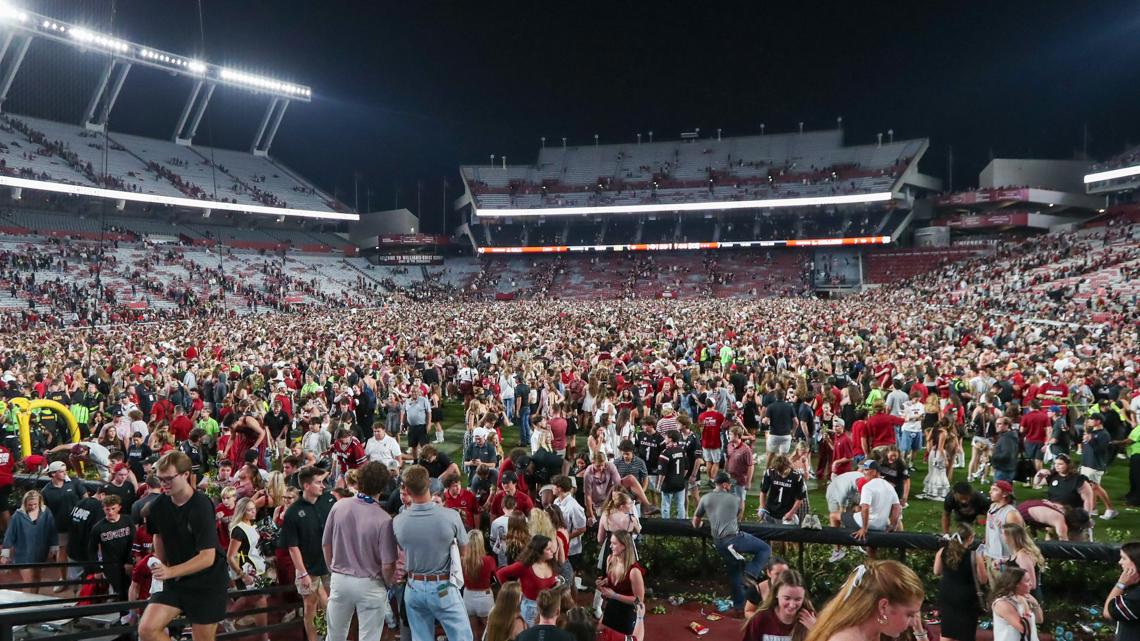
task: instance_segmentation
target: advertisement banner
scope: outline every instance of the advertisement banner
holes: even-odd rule
[[[429,254],[382,254],[377,256],[377,265],[384,265],[393,266],[404,265],[442,265],[444,261],[443,255]]]

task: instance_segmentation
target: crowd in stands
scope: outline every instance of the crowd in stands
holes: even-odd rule
[[[767,626],[810,627],[809,640],[836,626],[835,600],[811,616],[776,608],[759,584],[771,559],[769,545],[739,529],[741,519],[801,524],[809,515],[807,491],[827,493],[830,526],[850,528],[856,544],[870,532],[901,530],[908,502],[929,499],[945,505],[942,601],[952,603],[951,583],[980,577],[993,586],[995,619],[1042,621],[1039,605],[1032,597],[1033,533],[1074,540],[1092,537],[1094,518],[1112,519],[1121,505],[1140,505],[1140,343],[1136,305],[1122,306],[1095,325],[1073,305],[1032,290],[1036,269],[1094,269],[1103,265],[1093,251],[1132,231],[1122,226],[1079,237],[1049,236],[997,249],[994,255],[850,298],[828,301],[807,298],[579,301],[545,298],[519,303],[446,301],[428,291],[348,316],[341,311],[189,318],[177,323],[51,328],[10,334],[0,346],[0,391],[4,396],[58,399],[78,418],[82,442],[72,445],[58,415],[34,416],[30,451],[23,451],[14,419],[6,422],[4,444],[21,469],[51,475],[40,496],[25,495],[23,515],[49,513],[55,521],[34,544],[9,540],[4,557],[45,559],[54,543],[79,562],[121,558],[123,572],[106,575],[116,595],[139,594],[162,569],[150,573],[144,514],[127,516],[136,502],[157,501],[187,478],[208,495],[218,530],[212,539],[237,584],[296,583],[304,601],[307,636],[316,641],[313,616],[327,606],[330,631],[348,623],[336,604],[354,593],[346,579],[370,561],[349,555],[327,565],[319,543],[342,504],[383,510],[379,569],[384,589],[360,596],[419,639],[439,621],[449,639],[509,639],[577,618],[606,638],[644,638],[645,585],[654,571],[635,562],[641,522],[656,515],[709,523],[738,614],[751,613],[745,639],[763,639]],[[156,248],[135,265],[111,265],[143,290],[163,286],[146,276],[165,262],[177,262],[194,276],[242,291],[226,274],[195,266],[174,250]],[[911,581],[903,565],[869,560],[843,587],[860,599],[888,575]],[[921,584],[877,630],[921,637]],[[5,273],[82,260],[77,246],[42,255],[0,254]],[[119,529],[130,526],[136,548],[84,547],[102,515]],[[988,514],[985,553],[973,570],[954,546],[968,542],[980,514]],[[1105,607],[1106,616],[1129,621],[1121,606],[1140,600],[1135,577],[1125,576]],[[1132,470],[1129,493],[1111,496],[1100,483],[1108,468],[1124,465]],[[462,403],[464,430],[447,438],[442,423],[445,398]],[[768,596],[802,588],[794,575],[773,571]],[[652,262],[633,256],[619,288],[648,275]],[[1046,499],[1014,501],[1018,481],[1044,487]],[[579,612],[573,597],[594,577],[595,606]],[[979,611],[944,607],[943,619],[959,615],[976,628]],[[243,627],[243,601],[216,618]],[[267,261],[261,268],[270,281],[289,282],[285,273]],[[586,536],[602,544],[594,557],[583,559]],[[926,478],[909,478],[916,463],[926,460]],[[760,511],[745,510],[745,498],[759,495]],[[447,549],[453,539],[460,557],[453,567]],[[384,618],[359,621],[378,632]],[[91,475],[93,500],[78,477]],[[464,595],[449,581],[464,576]]]

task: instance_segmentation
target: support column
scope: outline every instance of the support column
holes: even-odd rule
[[[115,67],[116,63],[114,59],[108,59],[105,65],[85,110],[82,122],[86,127],[92,124],[101,99],[105,91]]]
[[[288,100],[282,100],[278,109],[275,117],[267,135],[262,145],[262,153],[267,155],[280,125],[286,110],[291,101]]]
[[[172,139],[173,141],[178,142],[189,118],[192,110],[205,82],[199,79],[194,85],[189,97],[182,110],[176,125]]]
[[[7,96],[16,75],[20,68],[32,41],[32,36],[28,35],[16,36],[19,40],[17,47],[15,56],[0,80],[0,107],[6,100]]]
[[[256,154],[260,147],[262,139],[272,116],[279,102],[280,98],[273,98],[270,102],[257,130],[250,151]]]
[[[190,128],[186,135],[186,143],[188,146],[194,137],[214,91],[216,87],[216,83],[208,83],[206,86],[206,93],[199,103],[197,110],[191,122]]]
[[[106,127],[111,112],[127,76],[133,65],[128,62],[120,62],[118,73],[111,87],[110,92],[106,97],[104,104],[99,116],[99,120],[97,124],[102,128]]]

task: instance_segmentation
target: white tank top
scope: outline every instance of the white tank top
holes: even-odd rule
[[[995,511],[992,506],[987,514],[985,537],[985,548],[984,552],[986,557],[997,560],[1006,560],[1011,554],[1006,545],[1002,529],[1010,512],[1017,511],[1013,505],[1003,505]]]
[[[1035,618],[1022,619],[1029,622],[1029,635],[1024,636],[1015,629],[1003,618],[995,613],[993,616],[993,637],[994,641],[1022,641],[1023,638],[1027,641],[1038,641],[1038,637]],[[1028,610],[1027,606],[1019,604],[1012,600],[1006,601],[1014,605],[1021,617],[1025,617]]]

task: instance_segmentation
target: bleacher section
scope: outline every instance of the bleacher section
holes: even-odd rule
[[[670,203],[866,193],[891,190],[900,175],[921,153],[927,141],[919,139],[884,144],[843,147],[841,130],[673,142],[542,148],[535,166],[465,166],[460,169],[478,208],[515,208]]]
[[[204,147],[185,147],[172,142],[116,133],[108,134],[109,144],[104,149],[104,137],[81,126],[28,117],[5,114],[0,117],[0,171],[13,176],[104,187],[149,194],[323,211],[345,211],[344,207],[296,174],[270,158],[237,151]]]

